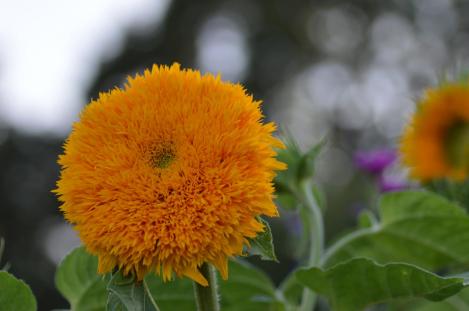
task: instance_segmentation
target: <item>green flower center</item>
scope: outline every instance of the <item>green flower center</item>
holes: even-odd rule
[[[166,144],[155,148],[151,155],[151,163],[152,167],[157,168],[163,169],[169,167],[175,158],[175,153],[173,149],[171,144]]]
[[[447,158],[452,165],[457,168],[469,169],[469,122],[460,121],[455,124],[448,129],[447,135],[445,141],[446,152]]]

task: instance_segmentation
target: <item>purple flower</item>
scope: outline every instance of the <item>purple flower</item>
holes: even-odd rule
[[[390,175],[389,175],[384,174],[379,177],[378,182],[379,188],[381,193],[386,192],[390,192],[404,190],[410,188],[409,184],[405,179]]]
[[[381,175],[384,170],[396,161],[397,155],[394,150],[386,149],[376,149],[378,150],[366,151],[360,151],[355,153],[354,158],[354,162],[357,167],[362,170],[370,173],[376,175]]]

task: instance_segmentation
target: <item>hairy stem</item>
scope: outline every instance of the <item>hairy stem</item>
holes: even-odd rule
[[[324,248],[324,228],[322,212],[313,194],[312,185],[310,181],[305,181],[300,184],[301,198],[302,196],[303,212],[302,217],[304,225],[310,230],[310,244],[311,242],[310,250],[307,262],[307,267],[319,266]],[[314,292],[307,288],[304,288],[302,296],[302,301],[299,311],[312,311],[316,302],[316,296]]]
[[[218,296],[218,292],[217,279],[216,272],[213,266],[205,262],[200,269],[200,271],[205,278],[206,278],[208,282],[208,286],[203,286],[195,282],[194,283],[194,291],[196,300],[197,310],[200,311],[220,311]]]

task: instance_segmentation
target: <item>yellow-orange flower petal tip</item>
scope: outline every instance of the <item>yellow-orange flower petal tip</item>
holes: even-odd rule
[[[434,179],[447,178],[455,180],[462,180],[468,177],[469,169],[469,83],[463,82],[446,84],[438,88],[428,90],[419,104],[411,121],[408,125],[401,139],[400,148],[404,164],[409,166],[411,176],[424,182]]]
[[[230,256],[241,255],[247,240],[263,230],[263,226],[255,219],[257,215],[277,216],[278,212],[273,202],[273,178],[276,170],[284,169],[286,165],[275,160],[275,148],[284,146],[272,133],[276,129],[273,123],[263,124],[260,103],[247,94],[242,86],[224,82],[210,74],[202,76],[197,71],[181,69],[177,63],[170,67],[156,66],[128,80],[126,87],[102,94],[85,108],[64,146],[64,154],[59,157],[62,173],[56,189],[66,219],[74,225],[88,251],[99,257],[99,273],[106,273],[116,267],[127,274],[131,273],[142,279],[147,272],[154,271],[165,280],[171,280],[173,275],[186,276],[203,285],[207,285],[207,281],[198,270],[203,263],[213,263],[225,279],[228,275],[227,261]]]

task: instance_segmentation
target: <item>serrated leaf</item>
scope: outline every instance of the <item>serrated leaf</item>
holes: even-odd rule
[[[77,311],[100,311],[105,310],[107,297],[106,282],[103,277],[97,274],[97,268],[98,262],[96,257],[87,253],[83,247],[79,247],[66,256],[57,269],[55,280],[56,286],[60,293],[69,301],[72,310]]]
[[[422,311],[460,311],[469,310],[469,288],[465,288],[457,294],[448,298],[443,301],[437,302],[431,302],[424,299],[415,299],[399,303],[394,304],[389,307],[389,311],[399,311],[403,310]]]
[[[159,311],[150,294],[146,291],[144,282],[135,282],[134,278],[124,277],[119,271],[112,276],[107,287],[109,293],[107,303],[106,310],[111,311]]]
[[[4,271],[0,271],[0,304],[1,310],[10,311],[33,311],[37,310],[37,305],[36,300],[29,286],[21,280],[17,279],[12,275]]]
[[[372,227],[358,230],[338,240],[326,253],[323,264],[327,267],[354,257],[368,257],[380,263],[385,263],[395,261],[407,262],[434,271],[450,267],[464,267],[469,266],[469,218],[465,210],[440,196],[430,192],[420,191],[393,192],[382,197],[380,207],[381,221]]]
[[[327,297],[335,311],[355,311],[362,310],[369,305],[414,297],[421,297],[433,301],[439,301],[456,294],[463,288],[464,278],[444,278],[413,265],[401,263],[392,263],[381,265],[369,259],[363,258],[355,258],[326,270],[322,270],[318,268],[302,269],[296,273],[297,279],[314,291]]]
[[[270,226],[267,221],[266,221],[260,217],[256,219],[264,225],[264,231],[257,234],[255,238],[249,240],[251,245],[250,249],[247,251],[251,255],[259,255],[262,260],[278,261],[276,257],[274,247],[272,234]]]

